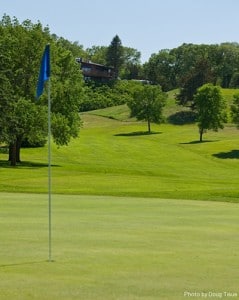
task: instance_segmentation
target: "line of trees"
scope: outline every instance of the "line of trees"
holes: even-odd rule
[[[165,91],[180,87],[181,88],[187,87],[186,83],[193,80],[196,86],[200,86],[205,83],[211,83],[219,85],[224,88],[234,88],[239,87],[239,74],[238,70],[239,64],[239,43],[223,43],[210,45],[203,44],[199,45],[191,44],[183,44],[177,48],[160,50],[157,54],[152,54],[148,62],[143,66],[146,77],[153,82],[160,84]]]
[[[223,43],[219,45],[204,45],[184,44],[171,50],[167,49],[161,50],[156,54],[152,54],[147,63],[140,64],[140,52],[135,49],[124,47],[121,42],[120,38],[116,35],[113,39],[109,47],[100,47],[94,46],[90,49],[86,49],[85,53],[81,54],[86,58],[103,64],[107,64],[115,67],[117,71],[117,75],[123,80],[128,79],[146,80],[156,85],[160,85],[163,92],[178,88],[177,100],[179,105],[190,106],[193,110],[194,104],[194,96],[198,88],[205,84],[210,83],[226,88],[239,88],[239,43]],[[96,92],[96,98],[99,91],[95,86],[92,92]],[[112,101],[105,101],[106,104]],[[115,101],[115,106],[119,103]],[[82,107],[83,111],[87,107]],[[95,101],[95,104],[99,102]],[[93,107],[96,109],[99,107]]]
[[[221,86],[223,88],[239,88],[239,43],[227,43],[207,45],[203,44],[198,45],[194,44],[183,44],[177,48],[161,50],[157,53],[152,54],[148,61],[143,64],[140,61],[141,53],[136,49],[123,46],[118,34],[112,40],[110,46],[93,46],[84,50],[82,45],[81,56],[92,61],[116,67],[118,76],[122,79],[144,79],[161,86],[163,91],[168,91],[173,89],[180,88],[180,93],[178,99],[181,105],[191,101],[197,88],[206,83],[210,83]]]

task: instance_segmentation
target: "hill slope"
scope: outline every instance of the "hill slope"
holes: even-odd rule
[[[153,197],[184,199],[196,199],[230,201],[238,201],[239,191],[238,187],[239,177],[239,148],[238,144],[239,132],[235,127],[227,127],[218,133],[212,132],[205,133],[205,143],[198,143],[198,130],[195,124],[179,126],[167,124],[152,126],[153,134],[149,135],[145,133],[146,129],[146,124],[128,120],[124,122],[87,113],[82,115],[84,123],[80,137],[72,142],[68,147],[57,148],[53,146],[53,156],[52,181],[54,193],[130,196]],[[2,183],[0,187],[0,191],[35,192],[47,192],[47,149],[22,149],[22,165],[14,169],[8,167],[5,162],[7,154],[0,154]]]
[[[175,97],[179,91],[178,89],[167,92],[168,96],[164,110],[164,114],[166,122],[173,123],[177,124],[177,120],[180,124],[180,119],[176,118],[181,116],[181,123],[185,122],[186,123],[190,123],[190,117],[192,118],[191,110],[187,107],[184,107],[177,105]],[[130,118],[130,111],[126,104],[118,106],[105,108],[88,112],[86,113],[88,114],[101,116],[122,121],[131,121],[136,119]],[[228,105],[228,110],[229,122],[230,120],[230,106],[232,103],[233,95],[239,92],[239,89],[221,89],[223,97],[224,97]],[[188,113],[180,116],[176,116],[177,114],[182,112]]]

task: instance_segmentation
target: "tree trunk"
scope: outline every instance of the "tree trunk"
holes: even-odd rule
[[[21,162],[20,157],[20,152],[22,140],[23,139],[18,137],[16,143],[16,162]]]
[[[148,133],[151,133],[151,126],[149,118],[148,121]]]
[[[8,155],[8,161],[10,162],[12,158],[12,151],[13,145],[11,142],[8,148],[9,149],[8,153],[9,157]]]
[[[10,165],[12,166],[16,166],[16,163],[21,162],[20,157],[20,153],[22,138],[18,137],[16,141],[14,143],[10,143],[9,148],[9,156],[8,161],[10,161]]]
[[[204,141],[203,140],[202,138],[203,136],[203,129],[200,129],[200,142]]]
[[[13,144],[12,142],[9,146],[9,157],[10,165],[12,166],[16,166],[17,159],[15,158],[17,158],[16,155],[16,147],[17,149],[16,144],[17,144],[15,141]]]

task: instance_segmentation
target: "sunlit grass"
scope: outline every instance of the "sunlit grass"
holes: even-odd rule
[[[79,138],[71,142],[69,146],[60,148],[53,146],[52,157],[52,189],[54,193],[129,196],[133,196],[212,200],[237,201],[239,194],[238,184],[239,180],[239,131],[234,127],[226,127],[223,131],[205,133],[205,143],[198,143],[198,131],[196,125],[175,126],[168,124],[156,125],[152,127],[153,135],[146,134],[146,123],[122,122],[97,116],[83,115],[85,125]],[[22,164],[15,168],[8,167],[7,161],[7,154],[0,154],[1,164],[1,179],[0,190],[15,192],[47,192],[47,148],[42,148],[36,149],[22,149]]]
[[[53,144],[52,151],[52,193],[127,196],[133,196],[192,199],[228,201],[238,202],[239,196],[238,184],[239,180],[239,131],[230,124],[218,132],[209,131],[204,135],[204,143],[198,143],[199,137],[198,129],[196,124],[176,126],[170,124],[152,125],[152,134],[147,134],[147,124],[129,119],[129,111],[126,105],[82,114],[84,125],[81,130],[80,137],[73,141],[66,147],[57,148]],[[22,149],[22,163],[15,168],[9,167],[7,160],[7,153],[0,153],[0,170],[1,174],[0,191],[19,192],[28,192],[47,193],[47,147],[43,148]],[[173,94],[169,98],[168,110],[173,110]],[[230,97],[237,90],[230,90],[226,92]]]
[[[48,262],[48,223],[47,196],[34,194],[17,194],[1,193],[0,209],[1,213],[0,224],[1,228],[0,279],[1,300],[30,299],[52,300],[79,299],[89,300],[148,299],[185,299],[184,291],[212,292],[238,292],[239,262],[238,249],[239,245],[238,234],[239,227],[238,222],[239,209],[237,204],[227,203],[122,197],[63,195],[53,195],[52,200],[52,258],[55,262]]]
[[[235,126],[229,125],[219,132],[207,132],[203,143],[198,142],[199,136],[196,124],[177,126],[166,124],[152,126],[153,134],[147,134],[147,125],[128,118],[126,106],[81,115],[85,124],[78,139],[72,141],[68,147],[58,148],[52,144],[52,257],[55,262],[48,262],[48,234],[47,157],[47,148],[22,149],[22,163],[15,168],[9,167],[6,150],[0,152],[0,238],[1,242],[0,261],[0,300],[30,299],[53,300],[77,299],[88,300],[154,300],[159,299],[178,300],[185,299],[184,292],[213,292],[220,293],[229,292],[239,295],[238,284],[239,270],[238,241],[238,204],[225,202],[239,202],[239,132]],[[172,98],[167,110],[170,114],[174,111]]]

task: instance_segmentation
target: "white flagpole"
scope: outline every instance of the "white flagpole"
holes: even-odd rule
[[[50,69],[50,45],[48,44],[45,48],[45,50],[42,57],[37,87],[36,94],[36,98],[38,99],[41,95],[43,91],[44,87],[44,82],[48,80],[47,88],[48,86],[48,221],[49,221],[48,225],[48,229],[49,239],[48,238],[49,254],[48,261],[51,262],[52,260],[52,231],[51,210],[51,96]]]
[[[51,204],[51,99],[50,95],[51,87],[50,82],[50,78],[49,76],[48,83],[48,217],[49,241],[49,254],[48,261],[51,262],[52,260],[52,227]]]

